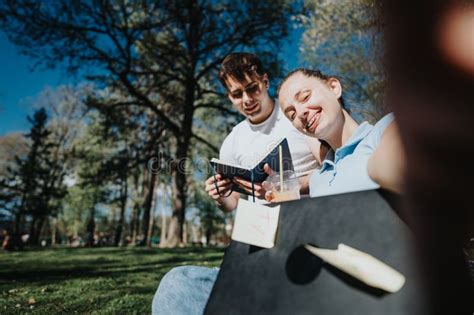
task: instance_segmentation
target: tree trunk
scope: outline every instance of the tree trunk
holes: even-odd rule
[[[143,217],[142,221],[143,235],[143,239],[140,245],[146,245],[147,243],[148,233],[149,227],[150,215],[154,191],[156,179],[156,173],[153,172],[149,173],[146,169],[146,177],[149,177],[149,181],[147,183],[145,191],[145,198],[143,208]]]
[[[37,218],[35,217],[34,216],[31,222],[30,229],[29,233],[28,242],[30,245],[38,245],[37,241],[34,237],[36,229],[36,224]]]
[[[90,213],[88,221],[87,227],[86,244],[85,242],[86,247],[92,247],[94,244],[95,223],[94,216],[95,218],[95,210],[94,206],[90,209]]]
[[[150,216],[149,226],[148,230],[147,241],[146,245],[149,247],[151,247],[152,243],[152,240],[151,240],[153,232],[154,220],[154,212],[152,212],[152,214]]]
[[[122,238],[123,227],[125,218],[124,219],[125,214],[127,199],[128,192],[128,188],[127,179],[125,178],[122,182],[120,196],[120,213],[114,240],[114,246],[119,246],[121,242]]]
[[[131,234],[131,244],[134,245],[136,244],[137,235],[139,230],[139,223],[140,207],[139,203],[135,201],[132,213],[131,226],[130,232]]]
[[[43,228],[45,217],[34,217],[31,223],[30,230],[30,235],[28,241],[29,245],[37,246],[41,243],[39,241],[42,228]]]
[[[117,225],[114,238],[114,246],[118,246],[121,245],[120,243],[122,235],[123,226],[124,220],[123,216],[124,214],[124,207],[123,210],[121,205],[120,214],[120,216]]]
[[[187,244],[188,242],[188,226],[187,222],[184,222],[183,225],[183,237],[182,244]]]
[[[139,199],[140,194],[141,194],[139,182],[139,173],[135,172],[133,176],[135,198],[134,200],[134,204],[131,216],[130,225],[131,244],[136,246],[137,235],[139,231],[139,225],[141,209]]]
[[[186,166],[188,155],[188,151],[192,135],[192,130],[194,110],[194,100],[196,85],[194,78],[194,72],[196,64],[194,57],[194,52],[191,46],[191,65],[189,75],[186,84],[186,90],[184,112],[182,124],[182,133],[177,142],[176,160],[173,167],[173,184],[172,188],[173,198],[173,210],[168,231],[168,238],[165,244],[169,247],[177,247],[183,240],[183,226],[185,217],[186,201]]]
[[[17,235],[21,235],[21,225],[23,215],[21,210],[17,212],[15,218],[15,223],[14,234]]]
[[[42,216],[42,218],[41,216],[37,222],[34,238],[36,246],[40,244],[40,240],[41,234],[44,224],[46,217]]]
[[[57,225],[58,219],[55,217],[53,217],[51,225],[51,245],[54,246],[56,245],[57,231]]]
[[[161,228],[160,243],[160,247],[162,247],[165,245],[166,241],[166,236],[167,228],[165,212],[166,198],[165,199],[166,193],[166,187],[163,183],[162,187],[163,195],[162,194],[161,209],[161,222],[162,220]]]
[[[153,232],[154,220],[155,216],[156,202],[156,192],[153,192],[152,202],[151,213],[149,221],[149,225],[147,239],[147,243],[146,243],[148,247],[151,247],[151,239]]]
[[[184,170],[184,164],[186,160],[188,145],[186,144],[180,144],[178,148],[178,156],[182,158],[177,160],[173,169],[173,179],[172,190],[173,198],[172,202],[173,208],[168,230],[168,236],[166,240],[166,247],[177,247],[183,240],[183,226],[185,214],[185,207],[186,197],[185,193],[186,179],[186,174]]]
[[[21,237],[22,232],[22,228],[24,225],[24,212],[26,194],[24,193],[23,192],[20,207],[18,208],[18,212],[16,213],[15,222],[15,226],[14,235]]]
[[[208,246],[210,245],[210,241],[212,236],[213,228],[214,230],[212,219],[208,220],[207,219],[206,228],[206,246]]]

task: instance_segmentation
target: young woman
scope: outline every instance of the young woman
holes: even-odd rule
[[[318,71],[301,68],[290,72],[280,85],[278,92],[280,105],[286,116],[300,132],[323,141],[329,148],[320,170],[314,171],[309,180],[310,193],[312,197],[379,188],[380,186],[396,192],[401,192],[403,184],[404,156],[403,150],[394,119],[393,114],[388,114],[373,126],[366,122],[359,125],[350,115],[344,107],[341,83],[336,78],[327,76]]]

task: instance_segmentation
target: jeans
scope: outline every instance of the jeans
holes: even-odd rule
[[[172,269],[163,277],[154,296],[152,304],[152,315],[166,315],[170,314],[177,315],[186,315],[203,314],[214,283],[216,280],[219,270],[218,268],[212,268],[193,266],[180,266]]]

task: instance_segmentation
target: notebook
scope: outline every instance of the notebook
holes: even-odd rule
[[[238,165],[230,164],[215,158],[211,159],[210,163],[215,172],[221,174],[223,178],[232,179],[235,177],[239,177],[252,183],[252,188],[254,183],[261,183],[269,176],[264,170],[264,165],[268,164],[273,171],[280,172],[279,153],[279,147],[281,144],[282,150],[282,161],[283,171],[288,170],[294,170],[293,164],[287,140],[286,137],[276,142],[274,146],[270,147],[262,156],[255,165],[249,168]],[[250,195],[249,193],[242,189],[238,185],[234,185],[234,191]],[[255,198],[253,190],[251,195]]]

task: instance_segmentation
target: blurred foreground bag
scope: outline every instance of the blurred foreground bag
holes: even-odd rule
[[[205,314],[385,314],[426,314],[424,290],[420,286],[419,272],[417,268],[411,232],[378,191],[361,192],[287,202],[281,205],[279,225],[275,248],[264,249],[234,241],[230,245],[225,254],[223,263],[206,308]],[[372,255],[404,274],[407,280],[404,286],[399,292],[392,294],[370,287],[320,260],[302,247],[306,242],[322,248],[335,249],[340,242]]]

